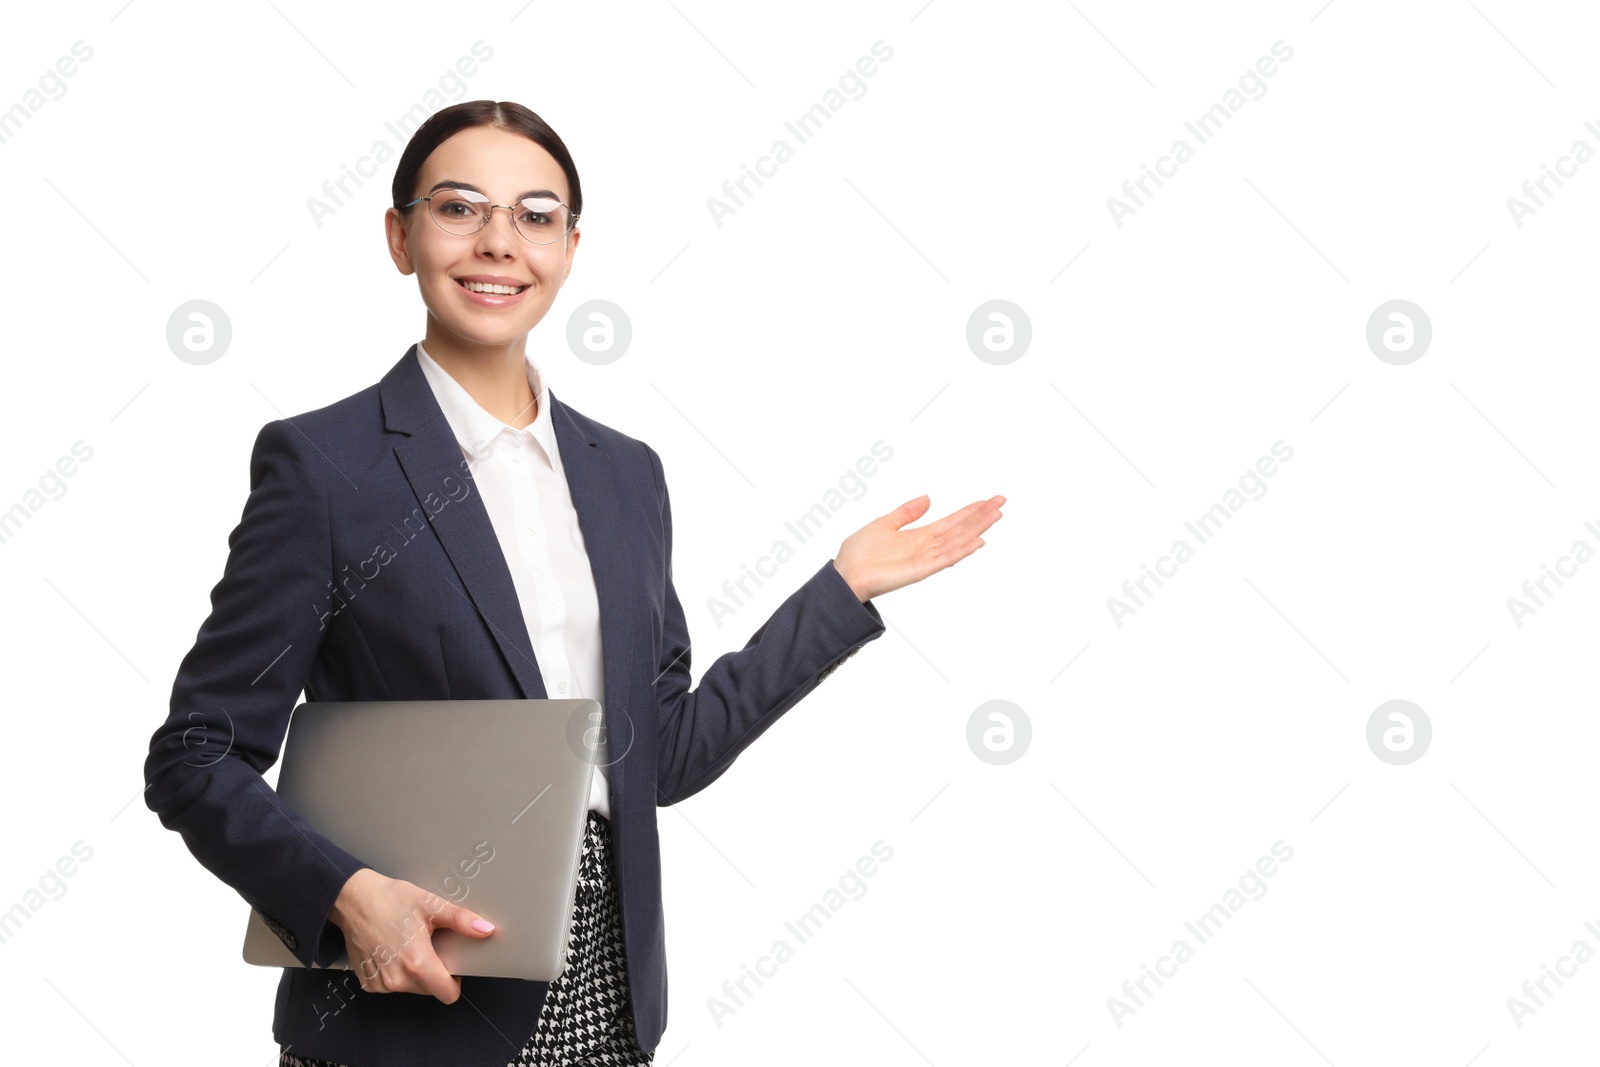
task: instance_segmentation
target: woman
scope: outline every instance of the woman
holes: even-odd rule
[[[527,333],[544,318],[573,265],[583,194],[567,147],[538,116],[513,102],[472,101],[445,108],[420,126],[399,159],[386,221],[389,251],[401,274],[415,274],[427,313],[425,334],[378,383],[330,406],[263,426],[252,450],[250,491],[211,610],[175,680],[169,718],[150,740],[146,801],[204,865],[251,903],[304,966],[283,969],[272,1026],[286,1065],[648,1064],[665,1026],[667,991],[656,810],[705,788],[758,735],[884,626],[871,598],[925,578],[976,551],[1005,498],[976,502],[924,528],[902,529],[928,509],[925,495],[866,525],[774,612],[745,648],[717,659],[691,691],[688,627],[671,581],[672,514],[660,458],[651,448],[560,403],[526,354]],[[492,921],[364,865],[284,805],[260,777],[275,761],[300,691],[312,700],[592,697],[602,703],[610,746],[597,762],[565,971],[554,983],[449,975],[424,936],[385,947],[387,918],[412,912],[469,937],[493,937]],[[345,949],[358,967],[320,971]]]

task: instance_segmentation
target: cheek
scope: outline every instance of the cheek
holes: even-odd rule
[[[543,283],[557,286],[562,281],[567,269],[567,258],[565,248],[558,244],[552,246],[545,252],[528,257],[529,267]]]
[[[564,266],[560,261],[550,260],[544,260],[533,263],[531,267],[533,274],[540,282],[542,286],[548,287],[557,286],[561,283]]]
[[[456,288],[454,282],[447,277],[439,276],[429,285],[425,287],[425,293],[432,302],[443,303],[451,298],[452,290]]]

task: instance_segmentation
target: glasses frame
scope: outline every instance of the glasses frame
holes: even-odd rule
[[[567,211],[569,221],[566,230],[559,238],[549,241],[539,241],[527,236],[516,223],[516,212],[520,205],[504,205],[467,200],[480,210],[476,211],[481,222],[474,230],[464,233],[448,229],[432,212],[431,201],[435,196],[431,194],[413,200],[402,206],[400,210],[406,210],[418,203],[425,202],[429,204],[427,211],[430,218],[442,231],[453,236],[475,236],[486,227],[495,209],[504,208],[512,213],[513,229],[525,242],[546,247],[565,240],[577,225],[579,215],[571,210],[570,206],[556,198],[543,196],[537,199],[553,200]],[[473,192],[472,190],[451,189],[438,191],[440,195],[448,193],[460,194]]]

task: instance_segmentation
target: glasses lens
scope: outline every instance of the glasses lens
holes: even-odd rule
[[[428,201],[429,210],[438,224],[447,231],[459,234],[472,234],[482,227],[482,217],[486,209],[487,198],[468,190],[441,190]]]
[[[560,241],[567,233],[570,227],[570,214],[567,208],[558,201],[550,198],[526,198],[519,203],[515,217],[517,228],[524,238],[535,243],[546,244]]]
[[[447,190],[433,194],[428,203],[430,213],[440,227],[454,234],[471,235],[483,228],[485,216],[492,218],[492,208],[487,197],[472,190]],[[561,241],[570,230],[572,220],[569,210],[556,199],[542,198],[525,198],[513,210],[515,227],[524,239],[534,243],[547,244]]]

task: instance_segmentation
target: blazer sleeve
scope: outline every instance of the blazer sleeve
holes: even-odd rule
[[[266,424],[256,437],[250,462],[250,491],[240,520],[231,533],[224,573],[210,593],[211,610],[176,675],[167,719],[153,734],[145,767],[146,802],[167,828],[177,831],[199,862],[256,908],[302,964],[328,965],[344,948],[342,931],[326,919],[345,881],[366,864],[334,844],[283,802],[261,776],[278,758],[292,710],[314,664],[326,622],[316,606],[326,602],[332,570],[328,503],[315,465],[329,463],[296,426],[282,418]]]
[[[742,649],[722,655],[709,666],[697,687],[691,689],[690,634],[672,579],[672,531],[670,501],[659,456],[646,444],[656,481],[665,539],[666,570],[663,632],[654,687],[659,711],[657,806],[667,806],[688,798],[721,776],[744,749],[863,645],[883,634],[886,628],[875,605],[859,600],[830,558],[774,611]]]

